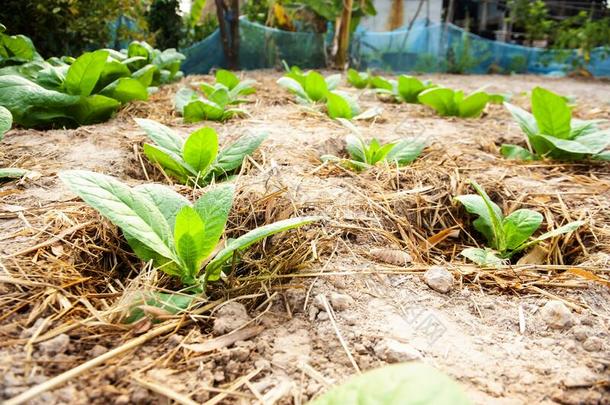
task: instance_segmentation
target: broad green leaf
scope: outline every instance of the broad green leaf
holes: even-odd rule
[[[117,60],[111,57],[109,57],[106,62],[100,75],[99,79],[96,84],[94,93],[97,93],[101,89],[120,78],[125,77],[130,77],[132,74],[128,67]]]
[[[0,168],[0,180],[5,179],[17,179],[22,177],[28,174],[29,172],[28,170],[19,168]]]
[[[504,265],[506,262],[502,259],[493,251],[489,249],[475,248],[465,248],[460,254],[468,259],[481,266],[486,267],[495,267]]]
[[[110,84],[100,91],[100,94],[110,97],[119,101],[122,103],[126,103],[135,100],[147,100],[148,96],[147,87],[142,84],[138,79],[124,77],[118,79]]]
[[[185,162],[198,172],[204,172],[216,158],[218,151],[218,137],[215,130],[209,127],[203,127],[191,133],[184,144],[182,155]]]
[[[591,153],[596,154],[604,150],[610,143],[610,129],[605,130],[601,130],[594,132],[583,134],[574,139],[574,141],[586,146],[591,150]]]
[[[37,57],[40,58],[36,51],[35,47],[30,38],[23,35],[16,35],[12,36],[0,34],[0,50],[3,46],[6,53],[6,59],[18,62],[26,62],[31,61]]]
[[[156,205],[131,188],[112,177],[97,173],[85,171],[72,170],[61,172],[58,177],[76,194],[114,224],[148,247],[161,255],[170,259],[175,259],[175,255],[170,247],[174,245],[169,225]]]
[[[471,181],[470,184],[477,192],[482,198],[487,209],[489,218],[492,226],[492,230],[494,235],[494,242],[491,247],[495,248],[502,247],[502,250],[504,250],[505,242],[505,236],[503,230],[502,223],[503,219],[503,215],[499,207],[491,200],[486,192],[478,183]]]
[[[87,52],[76,59],[69,68],[64,82],[64,86],[68,94],[84,96],[90,95],[99,79],[108,58],[108,52],[103,50],[99,50],[94,52]]]
[[[0,105],[0,140],[2,140],[4,136],[4,134],[10,130],[12,126],[12,115],[10,111],[4,107]]]
[[[186,105],[193,101],[197,98],[197,93],[191,88],[184,87],[179,89],[175,97],[174,101],[176,110],[181,114],[184,114],[184,109]]]
[[[339,85],[341,81],[341,74],[333,74],[325,78],[326,85],[328,90],[332,90],[336,89]]]
[[[62,91],[62,87],[65,80],[65,76],[67,72],[68,66],[59,67],[51,66],[50,64],[39,71],[35,78],[36,83],[48,89],[53,90]]]
[[[522,245],[517,249],[518,251],[523,250],[527,248],[544,240],[558,236],[563,234],[572,232],[581,226],[584,225],[585,221],[574,221],[553,230],[549,231],[526,243]]]
[[[472,403],[464,393],[460,385],[450,378],[429,365],[417,362],[409,362],[392,365],[387,365],[352,377],[340,385],[333,387],[327,392],[311,401],[307,405],[471,405]]]
[[[536,87],[532,92],[532,111],[537,123],[539,129],[542,134],[549,135],[563,139],[568,139],[571,131],[571,110],[564,98],[554,93],[540,87]]]
[[[299,217],[280,221],[257,228],[236,239],[229,242],[208,264],[205,268],[206,274],[206,280],[212,281],[217,280],[220,276],[221,267],[237,252],[245,249],[255,243],[271,235],[308,224],[320,220],[320,217]]]
[[[207,96],[208,96],[214,92],[214,91],[222,86],[227,87],[221,84],[209,84],[204,82],[199,84],[199,89]]]
[[[481,92],[473,93],[463,98],[458,105],[459,116],[463,118],[467,118],[478,117],[481,113],[489,100],[487,93]]]
[[[258,134],[248,134],[241,137],[233,143],[220,151],[217,156],[216,160],[213,164],[212,168],[216,174],[226,174],[240,167],[245,157],[251,155],[261,144],[267,137],[268,133],[260,133]]]
[[[186,123],[192,123],[204,120],[221,121],[229,117],[225,114],[225,110],[217,104],[211,101],[203,99],[198,99],[188,103],[184,108],[183,116]]]
[[[177,293],[164,293],[154,291],[150,292],[140,292],[136,293],[133,301],[129,303],[130,307],[128,315],[124,319],[123,323],[128,324],[133,323],[144,317],[146,313],[140,308],[145,305],[158,308],[171,314],[177,314],[189,308],[193,302],[197,299],[197,296]]]
[[[418,95],[425,89],[425,85],[418,79],[412,76],[400,75],[398,79],[397,91],[403,101],[409,103],[418,103]]]
[[[333,119],[340,118],[351,119],[354,115],[352,109],[349,102],[345,98],[338,94],[334,92],[328,92],[326,96],[326,104],[328,112],[329,117]]]
[[[604,120],[581,120],[573,118],[571,122],[571,128],[570,139],[574,139],[578,137],[590,134],[599,131],[598,124],[604,122]]]
[[[239,96],[243,96],[255,93],[256,89],[253,86],[254,83],[257,83],[253,80],[243,80],[230,90],[229,95],[232,100],[236,99]]]
[[[365,163],[370,163],[367,159],[367,147],[363,139],[358,136],[349,134],[351,135],[346,136],[346,149],[353,160]]]
[[[535,154],[524,148],[517,145],[503,144],[500,149],[500,154],[508,159],[530,161],[539,159]]]
[[[288,77],[281,77],[277,82],[280,86],[285,88],[292,93],[295,94],[302,99],[307,101],[312,103],[312,101],[307,94],[305,90],[301,84],[292,78]]]
[[[170,175],[177,178],[181,182],[185,184],[187,183],[190,177],[197,177],[197,172],[185,163],[180,156],[173,153],[173,152],[162,147],[145,143],[143,146],[143,150],[145,155],[151,162],[159,165]]]
[[[96,94],[86,97],[81,97],[78,103],[68,108],[69,114],[71,116],[81,125],[93,124],[108,120],[117,110],[120,106],[120,102],[112,98],[103,95]]]
[[[324,77],[320,74],[314,71],[310,71],[306,77],[304,89],[308,97],[315,102],[323,100],[326,96],[328,92],[328,87]]]
[[[183,143],[183,139],[172,130],[166,126],[155,121],[149,119],[135,118],[136,123],[144,130],[150,139],[158,145],[178,155],[182,155]]]
[[[432,108],[441,116],[455,115],[457,108],[454,101],[454,94],[453,90],[445,88],[438,87],[422,91],[418,97],[419,102]]]
[[[172,232],[173,232],[177,213],[186,205],[190,205],[189,200],[179,194],[169,187],[159,184],[150,183],[137,186],[133,189],[155,204],[166,220],[169,225]]]
[[[224,69],[220,69],[216,71],[215,77],[217,82],[222,84],[226,86],[230,90],[237,86],[240,81],[238,77],[233,73]]]
[[[372,156],[372,160],[373,164],[375,164],[383,160],[387,160],[387,156],[390,151],[396,146],[394,143],[388,143],[384,145],[379,147]]]
[[[205,240],[204,223],[195,209],[187,205],[181,208],[176,217],[176,221],[174,229],[174,238],[176,246],[176,251],[184,267],[189,273],[183,275],[183,281],[187,284],[192,284],[199,270],[205,255],[203,248]]]
[[[496,246],[494,229],[492,221],[486,204],[482,197],[478,195],[461,195],[454,198],[461,203],[469,213],[477,215],[479,218],[474,221],[473,225],[477,231],[481,233],[487,240],[490,245]],[[493,203],[493,208],[497,216],[501,216],[501,211],[499,207]]]
[[[223,87],[219,87],[213,92],[208,96],[208,99],[214,103],[216,103],[219,107],[224,108],[230,101],[230,97],[227,89]]]
[[[352,68],[347,71],[347,79],[350,84],[359,89],[363,89],[367,87],[369,83],[369,77],[367,73],[361,73]]]
[[[509,111],[513,117],[517,122],[519,126],[529,139],[530,135],[531,136],[538,134],[539,130],[537,125],[536,120],[533,115],[517,106],[511,104],[507,102],[504,102],[504,105]]]
[[[141,242],[135,237],[124,231],[123,230],[123,235],[126,241],[133,251],[136,256],[142,261],[147,263],[152,261],[153,266],[158,269],[169,275],[179,277],[184,273],[179,263],[174,260],[178,259],[171,259],[163,256]]]
[[[203,257],[206,258],[214,251],[224,231],[229,213],[232,207],[235,188],[232,184],[223,184],[208,191],[196,201],[194,208],[204,224],[204,235],[201,247]]]
[[[129,45],[127,51],[128,59],[132,59],[132,63],[127,63],[127,60],[122,62],[133,66],[134,70],[140,69],[152,60],[153,49],[150,45],[143,41],[132,41]]]
[[[426,141],[423,139],[403,139],[394,145],[387,155],[386,160],[390,162],[395,162],[400,166],[409,164],[415,160],[421,153],[426,146]]]
[[[149,64],[133,72],[132,77],[137,80],[146,87],[152,86],[154,76],[158,69],[155,65]]]
[[[606,161],[610,161],[610,151],[606,151],[601,153],[600,153],[593,156],[593,159]]]
[[[591,149],[588,145],[580,142],[579,141],[563,139],[548,135],[540,134],[538,136],[544,139],[548,142],[554,147],[562,151],[571,153],[576,154],[594,154],[604,149],[608,142],[600,142],[598,146],[595,150]],[[598,140],[600,138],[595,137],[594,140]]]
[[[392,83],[388,80],[380,76],[372,76],[370,79],[370,84],[372,88],[385,90],[392,91],[393,89]]]
[[[541,226],[543,218],[542,214],[532,210],[526,209],[519,209],[504,218],[502,224],[505,237],[506,246],[501,246],[500,251],[509,250],[514,250],[530,238],[529,237]]]

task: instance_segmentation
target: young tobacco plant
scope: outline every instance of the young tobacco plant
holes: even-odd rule
[[[228,92],[229,98],[229,104],[237,104],[249,101],[238,97],[243,96],[252,94],[256,92],[256,89],[252,85],[257,82],[251,79],[241,80],[233,73],[227,70],[221,69],[216,71],[215,77],[216,81],[214,84],[202,83],[200,85],[201,91],[208,97],[219,89],[224,89]]]
[[[1,106],[0,107],[0,142],[4,137],[5,133],[9,131],[12,126],[12,115],[9,110]],[[13,168],[0,168],[0,182],[4,180],[11,179],[21,178],[29,172],[25,169]]]
[[[520,146],[503,144],[500,151],[502,155],[510,159],[535,160],[542,158],[548,158],[560,160],[578,160],[587,157],[604,160],[610,160],[610,151],[606,150],[610,142],[610,130],[600,130],[597,125],[600,121],[583,121],[572,118],[571,109],[566,98],[540,87],[536,87],[531,93],[532,114],[512,104],[504,103],[524,133],[530,150]]]
[[[349,169],[358,171],[367,169],[383,161],[400,166],[402,166],[412,163],[419,156],[426,145],[425,141],[417,139],[406,139],[381,145],[378,140],[374,138],[368,143],[362,139],[359,135],[353,134],[349,134],[345,139],[347,151],[350,157],[349,159],[342,159],[332,155],[323,155],[320,160],[327,161],[336,162]]]
[[[223,86],[215,89],[208,94],[206,98],[202,97],[195,91],[189,88],[181,88],[177,93],[175,97],[175,109],[183,116],[186,123],[192,123],[204,120],[217,121],[225,121],[237,115],[246,114],[246,111],[231,106],[241,102],[237,99],[233,98],[235,94]]]
[[[406,75],[400,75],[397,80],[388,80],[380,76],[374,76],[371,80],[371,87],[375,87],[377,94],[388,95],[396,102],[415,103],[419,103],[418,97],[420,93],[428,89],[437,87],[429,81],[421,81],[415,77]]]
[[[170,188],[156,184],[147,184],[131,187],[112,177],[93,172],[75,170],[60,172],[59,177],[77,195],[120,229],[129,245],[141,260],[151,263],[157,268],[172,276],[179,277],[183,284],[195,292],[204,292],[207,282],[219,279],[223,268],[236,253],[269,236],[317,221],[319,217],[303,217],[287,219],[257,228],[223,245],[221,241],[233,202],[234,186],[225,184],[216,187],[204,194],[193,204]]]
[[[368,72],[358,72],[357,70],[349,68],[347,72],[347,79],[349,83],[353,86],[358,89],[363,89],[369,87],[371,83],[371,78],[372,78],[371,74],[367,71]]]
[[[566,233],[572,232],[584,223],[583,221],[575,221],[545,233],[533,239],[529,239],[540,226],[544,217],[538,212],[527,209],[519,209],[504,217],[500,207],[493,202],[482,187],[475,182],[470,183],[478,194],[456,196],[455,200],[461,203],[468,212],[479,217],[473,221],[473,227],[487,239],[488,248],[468,248],[460,252],[463,256],[482,266],[495,266],[503,264],[505,260],[509,259],[514,255],[547,239]]]
[[[440,116],[456,116],[466,118],[479,117],[487,104],[490,100],[490,95],[482,91],[476,91],[466,96],[462,90],[456,91],[451,89],[442,87],[434,87],[423,91],[418,96],[418,101],[422,104],[426,105],[434,109]]]
[[[217,133],[213,128],[203,127],[193,132],[185,141],[171,129],[155,121],[146,119],[135,119],[139,126],[143,129],[154,144],[145,143],[143,147],[144,153],[149,160],[160,165],[166,173],[176,178],[183,184],[196,184],[202,186],[208,184],[214,180],[222,180],[233,174],[241,165],[245,157],[252,154],[267,137],[266,133],[245,135],[222,150],[219,150]]]
[[[304,73],[296,67],[292,67],[290,71],[277,81],[279,85],[285,88],[290,92],[296,95],[298,104],[311,104],[325,101],[329,92],[335,89],[339,83],[341,78],[340,74],[332,75],[326,78],[316,71],[311,71]]]

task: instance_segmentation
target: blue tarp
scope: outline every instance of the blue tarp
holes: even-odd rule
[[[506,73],[510,72],[544,74],[556,72],[566,72],[572,69],[572,61],[577,55],[575,50],[558,51],[510,44],[486,39],[470,33],[452,24],[432,24],[425,20],[415,21],[410,31],[406,27],[388,32],[369,32],[361,29],[354,33],[350,48],[351,65],[360,70],[369,68],[399,73],[406,72]],[[283,59],[290,65],[296,65],[302,68],[321,68],[326,66],[325,54],[330,44],[331,35],[302,32],[289,32],[267,27],[241,18],[240,23],[240,68],[245,69],[255,69],[280,67]],[[211,36],[182,51],[188,56],[181,69],[188,74],[207,74],[212,67],[225,67],[226,63],[223,52],[219,32],[215,31]],[[585,67],[595,76],[610,77],[610,54],[601,47],[592,52],[590,63]]]

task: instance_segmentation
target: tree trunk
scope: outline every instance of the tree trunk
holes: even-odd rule
[[[335,62],[336,67],[340,69],[345,69],[348,62],[347,53],[348,53],[351,19],[352,10],[353,4],[353,0],[344,0],[343,12],[342,13],[339,34],[338,48],[337,52]]]

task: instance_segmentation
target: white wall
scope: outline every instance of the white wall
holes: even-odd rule
[[[388,31],[392,8],[393,0],[375,0],[374,4],[377,10],[377,16],[369,16],[362,19],[360,26],[369,31]],[[427,18],[433,22],[440,22],[442,14],[442,0],[425,0],[420,12],[417,18]],[[414,16],[421,0],[403,0],[403,19],[402,26],[408,25]]]

